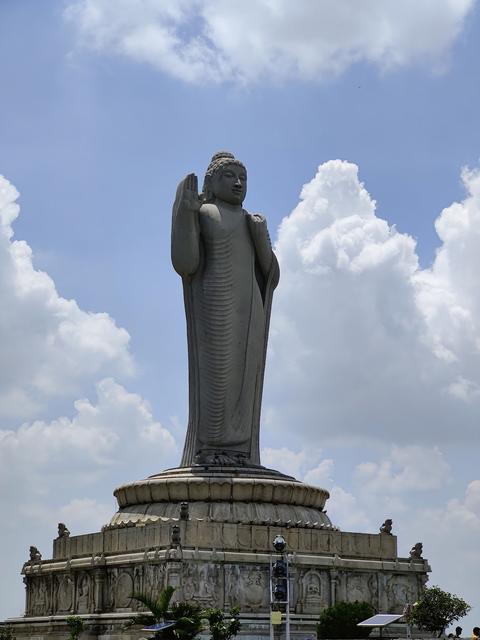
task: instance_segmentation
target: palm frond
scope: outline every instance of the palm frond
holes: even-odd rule
[[[164,604],[160,602],[160,597],[156,600],[143,593],[133,593],[132,598],[141,603],[151,614],[155,619],[155,620],[159,620],[164,617],[165,613],[165,609],[160,605]]]
[[[171,603],[172,597],[175,591],[175,587],[167,586],[161,591],[156,599],[150,597],[142,593],[133,593],[132,598],[141,603],[149,612],[137,617],[132,623],[137,624],[147,623],[143,626],[148,626],[154,622],[159,622],[166,619],[175,621],[175,626],[156,633],[158,637],[164,640],[191,640],[202,631],[203,627],[202,614],[201,606],[197,603],[185,602],[179,602]]]
[[[161,591],[157,600],[157,604],[158,608],[164,612],[164,615],[169,609],[171,600],[175,591],[175,587],[168,585]]]

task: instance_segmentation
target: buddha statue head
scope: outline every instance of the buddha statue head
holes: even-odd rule
[[[205,203],[210,203],[218,200],[233,205],[241,205],[245,199],[247,187],[247,174],[245,166],[230,153],[222,150],[214,155],[207,169],[204,181],[203,190],[203,199]]]

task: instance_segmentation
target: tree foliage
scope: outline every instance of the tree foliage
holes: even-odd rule
[[[463,617],[470,611],[471,607],[462,599],[457,596],[444,591],[437,586],[433,586],[424,590],[418,602],[414,604],[407,616],[408,622],[439,636],[443,633],[447,626]]]
[[[161,638],[164,640],[192,640],[202,629],[202,611],[200,605],[193,603],[184,602],[170,603],[175,590],[172,586],[167,586],[162,590],[157,598],[151,598],[145,594],[137,593],[133,595],[133,598],[142,604],[148,612],[137,617],[130,622],[130,624],[139,624],[145,627],[168,620],[174,621],[175,625],[167,629],[155,633],[155,638]]]
[[[239,607],[235,607],[230,610],[230,615],[225,615],[224,610],[214,608],[206,609],[203,613],[203,617],[207,620],[212,640],[230,640],[237,635],[241,625],[239,618]]]
[[[84,621],[80,617],[76,616],[70,616],[66,618],[66,622],[70,632],[69,640],[77,640],[84,629],[85,625]]]
[[[16,640],[15,637],[12,627],[8,625],[0,624],[0,640]]]
[[[357,601],[353,603],[345,602],[340,602],[332,606],[327,608],[321,613],[317,627],[317,638],[340,639],[367,638],[371,631],[371,628],[357,627],[357,623],[362,621],[374,615],[375,611],[373,607],[369,603]]]

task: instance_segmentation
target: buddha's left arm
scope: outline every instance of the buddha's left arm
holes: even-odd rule
[[[272,264],[274,258],[270,239],[267,226],[266,220],[263,216],[256,214],[248,214],[248,222],[255,249],[257,260],[262,271],[266,277],[268,277]]]

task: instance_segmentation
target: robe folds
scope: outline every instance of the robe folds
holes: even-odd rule
[[[182,276],[187,327],[189,375],[189,421],[181,466],[213,464],[226,465],[259,465],[259,424],[272,296],[279,279],[278,263],[272,250],[264,217],[250,215],[244,209],[212,204],[202,205],[199,212],[179,212],[180,205],[177,201],[173,211],[172,234],[172,261],[175,269]]]

